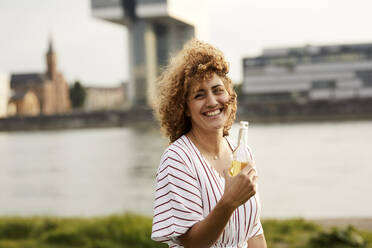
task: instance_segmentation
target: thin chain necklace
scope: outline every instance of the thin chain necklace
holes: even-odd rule
[[[190,131],[190,132],[194,139],[199,145],[199,147],[201,147],[199,142],[196,137],[192,131]],[[213,155],[208,152],[209,155],[212,155],[212,157],[214,160],[218,160],[219,158],[219,156],[215,155]]]

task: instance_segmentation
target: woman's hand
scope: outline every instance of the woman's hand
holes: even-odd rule
[[[224,200],[231,205],[234,209],[238,207],[243,204],[256,194],[256,182],[258,177],[256,175],[256,171],[254,168],[252,163],[248,163],[248,164],[240,173],[233,177],[230,176],[227,169],[224,170],[225,186],[225,190],[221,200]]]
[[[256,172],[252,164],[248,164],[239,174],[234,177],[230,177],[228,170],[224,170],[225,184],[225,190],[222,197],[215,207],[206,218],[198,222],[191,227],[189,231],[179,237],[181,244],[185,247],[190,247],[194,248],[199,247],[209,247],[213,245],[221,234],[235,209],[245,202],[256,193],[256,181],[257,179]]]

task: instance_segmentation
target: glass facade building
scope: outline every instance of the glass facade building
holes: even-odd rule
[[[310,101],[338,100],[360,98],[372,98],[372,43],[366,44],[354,44],[319,46],[308,46],[293,48],[265,49],[261,55],[257,57],[243,59],[243,80],[242,91],[246,99],[253,101],[299,101],[303,102]]]

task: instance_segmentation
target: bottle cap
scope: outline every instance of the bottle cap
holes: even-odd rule
[[[240,121],[240,127],[243,128],[248,128],[249,124],[249,122],[247,121]]]

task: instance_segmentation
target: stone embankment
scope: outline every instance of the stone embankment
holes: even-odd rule
[[[247,120],[258,123],[285,122],[333,121],[356,120],[372,120],[372,99],[353,99],[355,100],[333,101],[321,101],[304,103],[298,102],[279,101],[273,102],[258,102],[246,101],[239,104],[237,115],[237,121],[242,120]],[[77,128],[119,127],[130,125],[138,125],[142,124],[151,125],[156,125],[151,108],[136,108],[129,110],[119,110],[88,112],[76,112],[60,115],[44,115],[32,117],[13,117],[0,119],[0,131],[37,130],[66,129]]]
[[[135,124],[137,125],[143,123],[153,123],[152,110],[148,109],[134,109],[129,111],[121,111],[117,110],[113,111],[81,112],[56,115],[24,116],[19,116],[1,119],[0,120],[0,131],[10,131],[43,130],[69,129],[86,128],[113,127],[117,127]]]
[[[324,121],[364,120],[368,120],[372,119],[372,98],[368,99],[354,99],[348,100],[326,101],[307,102],[281,101],[270,102],[268,101],[261,101],[257,102],[251,101],[245,101],[239,105],[238,110],[237,119],[245,119],[256,122],[295,122]]]

